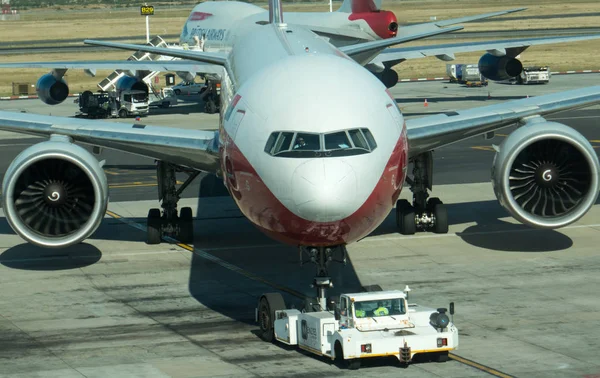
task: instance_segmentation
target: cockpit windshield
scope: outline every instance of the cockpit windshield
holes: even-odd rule
[[[265,152],[273,156],[284,157],[320,157],[347,156],[368,153],[374,150],[377,146],[373,137],[369,130],[365,128],[361,128],[320,134],[314,133],[292,132],[274,132],[270,136],[265,147]]]

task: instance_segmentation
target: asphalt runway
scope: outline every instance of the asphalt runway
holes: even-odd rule
[[[196,218],[194,246],[167,244],[152,246],[145,245],[145,218],[148,208],[157,206],[152,187],[112,188],[109,212],[98,231],[87,242],[61,250],[46,250],[29,245],[14,234],[0,213],[0,377],[315,377],[440,377],[594,377],[600,373],[597,351],[600,303],[597,297],[600,263],[597,245],[600,235],[600,208],[596,206],[576,224],[559,230],[535,230],[517,223],[498,204],[487,181],[493,153],[486,149],[497,139],[466,141],[436,152],[435,193],[449,206],[450,232],[446,235],[423,233],[408,237],[397,234],[393,214],[370,236],[350,246],[348,265],[333,264],[330,271],[335,286],[330,293],[355,291],[359,286],[378,283],[385,289],[412,287],[411,301],[438,308],[453,300],[456,304],[455,321],[460,331],[460,347],[451,361],[442,364],[420,363],[399,371],[393,360],[367,360],[359,371],[341,371],[326,360],[287,347],[265,343],[256,336],[257,326],[253,320],[256,300],[261,293],[282,290],[288,303],[299,303],[299,296],[310,295],[314,265],[300,266],[296,249],[274,242],[256,230],[227,197],[197,199],[190,193],[179,205],[193,207]],[[492,85],[486,89],[455,86],[440,82],[398,84],[392,91],[406,115],[416,116],[562,90],[598,81],[599,75],[575,75],[553,78],[549,85],[531,87]],[[103,152],[107,162],[111,185],[152,179],[151,161]],[[143,119],[143,123],[190,127],[214,128],[216,116],[202,114],[187,102],[184,115],[156,114]],[[594,130],[599,115],[596,108],[560,114],[561,121],[580,129],[589,139],[600,138]],[[11,157],[34,140],[1,132],[3,172]],[[49,109],[35,100],[0,102],[0,108],[48,114]],[[73,102],[52,108],[52,114],[73,114]],[[131,196],[128,191],[148,192],[148,197]],[[470,178],[480,169],[481,179]],[[422,99],[427,98],[429,106],[425,109]]]

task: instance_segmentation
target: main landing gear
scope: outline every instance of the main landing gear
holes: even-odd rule
[[[413,235],[418,229],[423,230],[430,230],[436,233],[448,233],[448,218],[446,208],[440,199],[436,197],[429,198],[428,190],[432,190],[433,159],[432,152],[427,152],[419,155],[414,158],[413,179],[407,177],[407,182],[413,195],[413,203],[411,204],[405,199],[398,200],[396,207],[396,219],[398,228],[400,233],[406,235]]]
[[[189,206],[181,208],[178,215],[177,204],[183,191],[200,173],[197,171],[186,171],[174,165],[160,161],[157,161],[158,194],[162,209],[162,215],[160,209],[156,208],[150,209],[148,213],[147,226],[147,244],[159,244],[162,238],[166,236],[174,238],[183,243],[193,243],[193,221],[192,210]],[[176,174],[179,170],[188,173],[188,177],[179,188],[175,187],[177,183]]]

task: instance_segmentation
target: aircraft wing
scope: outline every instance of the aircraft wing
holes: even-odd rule
[[[494,12],[483,14],[478,15],[461,17],[452,19],[428,22],[427,23],[415,24],[400,27],[398,31],[398,35],[402,35],[404,33],[413,33],[416,31],[424,31],[448,26],[457,24],[466,23],[470,22],[499,16],[522,11],[528,8],[516,8],[516,9]]]
[[[508,54],[514,57],[530,46],[536,45],[583,41],[600,38],[600,33],[595,35],[577,36],[518,39],[498,40],[494,41],[470,42],[421,46],[417,46],[394,48],[390,48],[383,51],[369,63],[381,64],[390,67],[403,61],[410,59],[422,58],[430,56],[435,56],[443,60],[450,60],[454,59],[453,54],[458,53],[482,51],[495,51]]]
[[[462,25],[446,28],[437,28],[437,29],[424,32],[420,32],[399,37],[365,42],[337,48],[360,64],[363,64],[368,62],[376,56],[384,49],[390,46],[421,39],[436,35],[443,34],[463,29]]]
[[[70,137],[75,142],[118,150],[165,161],[178,165],[192,168],[212,173],[216,173],[219,167],[218,143],[219,143],[218,131],[200,130],[194,130],[146,125],[138,123],[123,123],[39,115],[0,111],[0,130],[15,132],[39,136],[62,135]]]
[[[555,113],[589,106],[600,103],[600,86],[594,86],[569,91],[565,91],[541,96],[517,100],[482,107],[450,112],[406,120],[410,155],[414,156],[429,151],[478,135],[523,122],[527,117],[538,116],[543,116]]]
[[[118,69],[122,70],[173,71],[220,74],[223,66],[214,64],[195,61],[185,59],[181,60],[148,61],[144,60],[140,61],[122,60],[105,60],[83,61],[63,61],[41,62],[0,63],[0,68],[38,68],[61,69],[84,69],[95,70],[100,69],[113,70]]]

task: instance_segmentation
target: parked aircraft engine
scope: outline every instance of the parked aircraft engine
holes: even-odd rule
[[[64,247],[78,243],[88,237],[98,228],[107,208],[108,200],[108,187],[105,174],[96,158],[83,148],[72,143],[65,137],[54,137],[49,141],[39,143],[26,149],[15,158],[6,171],[2,186],[3,192],[2,203],[6,218],[14,231],[30,243],[45,247]]]
[[[487,53],[481,57],[478,64],[481,74],[490,80],[499,81],[506,80],[520,75],[523,69],[522,63],[518,59],[506,56],[507,55],[500,57]]]
[[[575,222],[585,214],[595,202],[598,195],[599,187],[600,164],[593,148],[584,136],[572,128],[555,122],[539,121],[521,127],[509,135],[500,145],[492,166],[492,182],[496,196],[502,205],[519,221],[538,228],[559,228]]]
[[[62,103],[68,96],[69,90],[67,84],[63,78],[58,79],[50,73],[48,73],[40,77],[36,85],[36,91],[39,98],[45,103],[50,105],[54,105]]]
[[[136,77],[129,76],[125,75],[118,80],[116,84],[117,91],[130,90],[138,90],[145,91],[147,94],[149,91],[148,86],[141,80]]]
[[[390,88],[394,86],[398,83],[398,75],[396,71],[388,68],[386,68],[382,71],[374,74],[386,87],[386,88]]]

